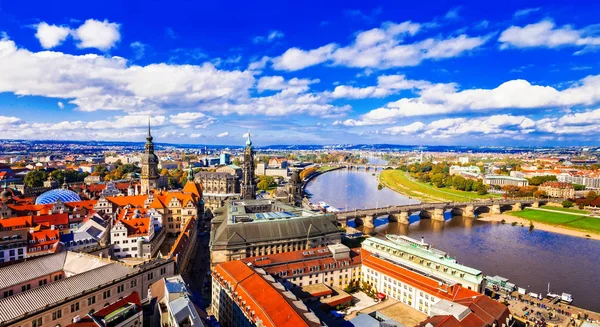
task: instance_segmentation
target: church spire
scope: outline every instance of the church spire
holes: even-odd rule
[[[153,138],[151,135],[151,118],[149,114],[148,119],[148,134],[147,138],[146,138],[148,142],[151,142]]]

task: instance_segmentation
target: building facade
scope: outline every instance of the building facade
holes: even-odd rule
[[[501,175],[485,175],[482,182],[486,185],[498,186],[502,186],[509,185],[521,187],[530,185],[527,179],[509,176]]]
[[[246,258],[241,260],[249,265],[262,269],[288,288],[299,287],[317,284],[324,284],[330,287],[336,287],[342,289],[348,286],[352,282],[361,281],[361,261],[360,248],[355,249],[351,249],[341,244],[335,244],[324,247],[320,247],[308,249]]]
[[[212,271],[212,292],[211,311],[222,326],[243,327],[261,326],[266,327],[291,326],[298,327],[311,327],[322,326],[319,319],[292,293],[261,269],[255,269],[238,260],[219,264]]]
[[[562,198],[567,198],[571,199],[575,197],[575,191],[573,185],[569,183],[561,182],[545,182],[540,185],[538,189],[544,191],[549,197]]]
[[[205,204],[205,208],[213,210],[222,207],[227,200],[234,200],[240,198],[239,187],[239,179],[234,175],[224,172],[214,172],[202,171],[195,174],[194,179],[195,182],[201,184],[203,189],[203,197]]]
[[[431,246],[423,241],[418,241],[405,236],[388,235],[387,239],[375,238],[370,238],[362,243],[362,248],[381,257],[396,261],[409,268],[431,276],[461,284],[466,288],[482,293],[484,291],[485,281],[483,273],[476,269],[459,264],[446,253],[440,250],[432,248]]]
[[[0,268],[1,279],[5,281],[0,289],[0,326],[21,326],[44,327],[66,326],[81,319],[90,313],[97,312],[136,291],[145,300],[151,284],[164,277],[173,276],[175,269],[175,261],[162,259],[135,266],[128,266],[108,259],[85,254],[69,252],[61,252]]]
[[[247,257],[272,254],[313,248],[341,243],[341,232],[337,226],[336,216],[329,214],[317,213],[273,200],[237,200],[228,202],[225,206],[216,210],[212,222],[210,243],[211,259],[211,265],[228,261],[242,259]]]

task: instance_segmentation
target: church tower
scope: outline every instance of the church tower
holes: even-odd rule
[[[256,199],[256,186],[254,160],[254,151],[252,147],[252,143],[250,137],[250,132],[248,132],[248,136],[244,152],[243,173],[243,179],[241,187],[242,199]]]
[[[294,171],[288,185],[288,190],[289,200],[288,198],[289,203],[295,205],[293,206],[301,207],[302,205],[303,194],[302,181],[299,175],[298,169]]]
[[[153,137],[151,136],[150,125],[150,118],[149,116],[148,125],[148,136],[146,137],[145,152],[143,156],[141,161],[142,169],[140,181],[141,183],[141,190],[142,194],[148,194],[151,189],[156,189],[157,185],[157,181],[159,177],[158,170],[158,157],[154,153],[154,145],[152,141]]]

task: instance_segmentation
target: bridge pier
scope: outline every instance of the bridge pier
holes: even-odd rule
[[[463,210],[462,216],[464,217],[473,218],[475,217],[475,209],[474,205],[470,204],[471,205],[467,205]]]
[[[368,228],[373,228],[374,226],[374,216],[370,215],[366,215],[363,221],[364,226]]]
[[[533,208],[539,208],[540,205],[538,200],[537,200],[535,201],[531,204],[532,209]]]
[[[392,222],[397,222],[403,224],[409,224],[409,215],[407,211],[401,211],[400,213],[390,214],[389,217],[389,221]]]
[[[522,209],[522,204],[519,202],[518,202],[512,205],[512,211],[521,211]]]
[[[435,208],[432,217],[433,220],[441,221],[445,221],[444,214],[445,210],[442,208]]]
[[[491,212],[493,214],[501,214],[501,209],[500,204],[493,204],[491,207],[490,213]]]

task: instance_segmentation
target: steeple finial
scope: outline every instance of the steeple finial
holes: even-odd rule
[[[247,136],[247,140],[246,144],[247,146],[251,146],[252,145],[251,136],[250,130],[248,130]]]
[[[151,117],[149,113],[148,118],[148,133],[147,138],[146,138],[148,142],[151,142],[153,138],[152,139],[151,132]]]

